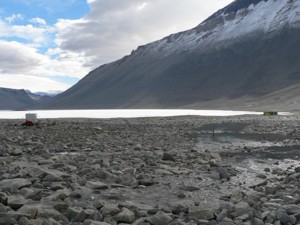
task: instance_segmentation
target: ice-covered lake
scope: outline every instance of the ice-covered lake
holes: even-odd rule
[[[224,116],[249,115],[261,115],[261,112],[234,111],[214,110],[162,110],[158,109],[146,110],[134,110],[130,109],[128,110],[48,110],[26,111],[0,111],[0,119],[24,119],[26,113],[36,113],[38,118],[42,119],[47,118],[126,118],[149,117],[157,117],[180,116],[188,115],[211,116]]]

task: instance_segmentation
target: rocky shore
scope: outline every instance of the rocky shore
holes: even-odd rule
[[[29,127],[23,126],[21,120],[0,120],[0,225],[124,225],[128,224],[139,225],[261,225],[296,225],[300,219],[300,117],[296,115],[267,117],[261,116],[215,117],[185,117],[118,119],[71,119],[41,120],[37,125]]]

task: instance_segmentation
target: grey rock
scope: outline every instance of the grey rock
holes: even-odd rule
[[[280,210],[276,210],[275,213],[277,219],[280,220],[281,223],[286,224],[290,222],[290,219],[286,211],[282,209],[278,209]]]
[[[103,216],[109,216],[107,215],[113,216],[121,212],[121,210],[118,206],[117,204],[107,203],[105,203],[103,207],[100,209],[102,210],[100,210]]]
[[[64,215],[71,221],[78,222],[82,222],[84,221],[84,217],[82,221],[74,220],[82,211],[83,213],[83,209],[78,207],[69,207],[66,211]]]
[[[83,212],[85,213],[85,218],[87,219],[91,219],[95,221],[101,221],[103,220],[103,216],[102,215],[98,210],[92,209],[87,209]]]
[[[21,217],[18,222],[19,225],[31,225],[30,220],[29,219],[25,217]]]
[[[170,208],[171,206],[171,210],[173,214],[179,214],[183,212],[184,213],[188,213],[189,207],[191,206],[195,206],[195,205],[194,201],[190,200],[179,200],[181,201],[176,201],[172,203],[171,202]]]
[[[220,179],[225,179],[230,180],[230,175],[227,169],[223,167],[221,167],[221,166],[217,168],[217,172],[219,173]]]
[[[86,225],[111,225],[111,224],[104,222],[96,221],[88,219],[86,220],[81,224]]]
[[[170,223],[173,219],[170,216],[163,212],[160,211],[158,212],[154,215],[147,218],[147,222],[148,221],[153,225],[166,225]]]
[[[13,179],[7,179],[0,181],[0,189],[7,191],[11,193],[15,193],[16,192],[20,189],[24,187],[30,186],[32,184],[30,180],[21,178],[17,178]]]
[[[97,181],[87,181],[86,184],[86,186],[92,189],[108,189],[108,185],[104,183]]]
[[[195,186],[185,185],[181,185],[178,187],[180,190],[189,191],[187,192],[192,192],[200,190],[200,188]]]
[[[294,169],[296,173],[300,173],[300,167],[297,167]]]
[[[241,216],[245,214],[250,214],[248,215],[252,214],[253,211],[250,206],[247,202],[242,202],[244,201],[237,203],[235,206],[235,211],[237,215],[237,216]]]
[[[117,225],[117,223],[113,218],[113,217],[109,215],[104,218],[104,222],[105,222],[111,225]]]
[[[38,208],[41,206],[38,205],[25,205],[21,207],[18,211],[20,213],[22,213],[30,215],[30,218],[28,219],[32,219],[36,218],[37,212],[38,212]]]
[[[119,224],[119,222],[132,223],[135,221],[135,213],[126,208],[123,208],[121,212],[114,216],[114,218]]]
[[[0,203],[6,205],[7,203],[7,195],[5,193],[1,192],[0,193]]]
[[[171,161],[175,162],[176,160],[175,159],[170,153],[164,152],[162,158],[162,160],[167,161]]]
[[[64,223],[68,223],[69,221],[69,219],[65,216],[60,213],[60,212],[49,206],[40,205],[40,208],[39,206],[36,218],[45,218],[45,219],[53,217],[52,218],[58,221],[62,221]]]
[[[244,198],[245,194],[245,193],[239,190],[236,190],[232,192],[230,200],[231,200],[231,202],[235,203],[235,204],[239,202]]]
[[[214,213],[215,209],[214,208],[207,205],[203,206],[190,206],[188,210],[188,215],[190,219],[195,220],[209,220],[214,218]]]
[[[0,225],[15,225],[19,223],[13,218],[6,217],[2,217],[1,219],[0,217]]]
[[[27,202],[24,197],[20,196],[8,196],[7,203],[7,205],[11,207],[12,209],[16,210],[20,208],[27,203]]]
[[[299,205],[289,204],[291,205],[286,205],[282,207],[287,213],[289,215],[295,214],[299,214],[300,212],[300,205]]]
[[[261,219],[257,218],[253,218],[251,221],[251,225],[264,225],[264,223]]]
[[[228,216],[228,210],[227,209],[223,209],[217,216],[216,220],[220,222],[221,221],[226,217]]]

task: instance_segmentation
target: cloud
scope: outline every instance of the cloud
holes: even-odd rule
[[[4,19],[10,23],[12,23],[18,20],[23,20],[24,18],[25,17],[21,14],[14,14],[12,15],[13,16],[7,17]]]
[[[13,76],[10,74],[0,74],[0,81],[1,87],[11,88],[16,89],[24,89],[29,90],[33,92],[53,90],[65,90],[70,87],[68,85],[60,82],[54,81],[48,78],[44,77],[39,77],[27,75],[19,74],[14,74]]]
[[[35,49],[32,48],[25,45],[23,45],[17,42],[13,42],[2,41],[0,40],[0,70],[6,73],[21,73],[26,72],[37,66],[39,66],[42,62],[41,58],[43,58],[42,56],[37,53]]]
[[[45,20],[41,18],[37,17],[33,18],[29,21],[32,23],[43,25],[46,25],[47,24]]]
[[[213,13],[221,6],[225,6],[233,0],[212,0],[208,1],[200,0],[188,0],[186,1],[178,0],[111,0],[88,0],[91,10],[85,17],[77,20],[72,20],[62,19],[57,22],[56,27],[58,31],[56,42],[60,48],[69,51],[80,53],[91,59],[89,66],[96,67],[102,64],[118,59],[127,54],[137,47],[162,38],[170,34],[188,29],[194,27]]]
[[[51,35],[53,35],[55,31],[55,28],[50,26],[42,26],[44,27],[36,26],[31,24],[19,25],[11,25],[0,19],[0,28],[1,32],[0,34],[0,38],[8,38],[12,39],[14,38],[23,39],[29,42],[36,44],[40,44],[44,46],[44,47],[51,42],[53,42],[53,38],[51,38]],[[42,19],[39,18],[41,23],[43,23]],[[36,17],[36,21],[38,21]]]
[[[85,58],[79,54],[70,52],[66,52],[58,49],[49,50],[50,53],[54,54],[59,54],[59,56],[55,58],[50,58],[51,54],[48,55],[39,53],[37,49],[33,46],[20,43],[13,41],[11,42],[0,40],[0,73],[2,77],[7,75],[12,81],[17,74],[22,74],[23,76],[27,76],[31,79],[33,76],[41,78],[46,78],[51,80],[51,77],[64,76],[76,77],[80,78],[89,72],[88,69],[81,66],[86,63]]]

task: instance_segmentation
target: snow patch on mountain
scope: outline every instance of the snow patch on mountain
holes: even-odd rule
[[[140,46],[137,50],[133,52],[133,56],[140,56],[151,53],[158,57],[163,57],[174,53],[199,49],[203,51],[215,50],[224,46],[233,44],[247,36],[251,35],[253,36],[262,34],[264,38],[270,38],[280,32],[284,27],[300,28],[300,0],[268,0],[266,1],[262,1],[256,4],[252,4],[247,7],[236,11],[224,11],[220,14],[211,17],[193,29],[175,34],[173,34],[163,39],[144,46]]]

